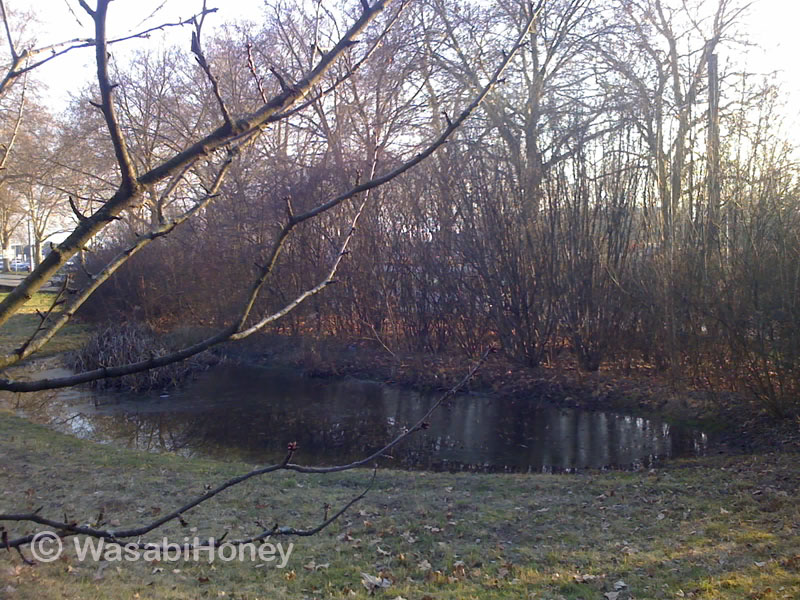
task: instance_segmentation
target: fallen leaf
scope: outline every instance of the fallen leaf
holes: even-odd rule
[[[95,573],[93,577],[93,581],[100,581],[104,579],[104,572],[107,567],[110,564],[105,562],[100,564]]]
[[[390,587],[391,581],[385,578],[372,576],[373,575],[361,572],[362,580],[362,585],[371,593],[378,589]]]
[[[406,531],[406,532],[402,533],[400,537],[410,544],[412,544],[416,542],[416,538],[413,537],[410,532]]]
[[[462,561],[456,561],[453,565],[453,572],[456,576],[461,577],[466,577],[466,564]]]

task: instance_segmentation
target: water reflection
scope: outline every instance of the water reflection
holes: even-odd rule
[[[184,390],[169,395],[140,397],[72,391],[16,398],[18,408],[36,421],[49,423],[76,436],[143,449],[240,458],[259,463],[281,460],[288,442],[298,441],[297,462],[334,464],[350,461],[372,452],[423,415],[436,398],[370,382],[347,380],[334,382],[302,378],[293,373],[254,367],[224,366],[206,374]],[[559,471],[587,468],[647,466],[659,458],[696,454],[704,451],[707,441],[703,434],[640,418],[607,413],[558,408],[532,400],[500,400],[479,396],[460,396],[439,410],[431,420],[431,429],[416,434],[383,462],[388,466],[413,469],[491,471]]]

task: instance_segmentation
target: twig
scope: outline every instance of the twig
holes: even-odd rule
[[[127,144],[118,121],[112,97],[112,93],[115,86],[111,84],[108,73],[108,61],[109,57],[106,38],[106,21],[108,6],[111,0],[98,0],[97,9],[93,11],[81,0],[81,5],[92,17],[95,23],[96,42],[95,46],[96,52],[97,74],[101,97],[101,109],[104,116],[122,178],[121,187],[129,192],[132,197],[136,196],[139,186],[134,166],[128,150]]]
[[[206,1],[204,0],[200,19],[195,19],[195,30],[192,34],[191,43],[191,50],[195,55],[196,60],[204,72],[211,85],[213,93],[216,99],[223,117],[224,122],[232,129],[233,127],[233,121],[220,92],[218,80],[214,76],[202,50],[201,45],[201,39],[202,27],[207,13],[206,8]]]
[[[14,45],[13,38],[11,34],[4,2],[0,0],[0,11],[2,14],[9,50],[12,59],[12,63],[17,61],[19,57],[17,53]]]
[[[37,314],[40,318],[40,322],[35,330],[15,353],[19,354],[24,354],[27,348],[31,345],[38,334],[46,329],[46,323],[53,312],[56,306],[64,304],[64,295],[68,292],[70,277],[66,276],[58,292],[49,307],[45,314],[37,309]]]
[[[7,68],[6,74],[0,82],[0,96],[6,88],[14,79],[72,51],[95,46],[95,40],[91,38],[75,38],[73,39],[36,48],[27,49],[18,54]],[[187,19],[169,23],[164,23],[124,37],[107,40],[107,46],[135,39],[148,38],[151,33],[173,27],[179,27],[193,24],[197,14]],[[32,61],[35,56],[39,56],[46,53],[46,57],[40,60]],[[204,11],[208,13],[217,12],[216,8]],[[27,66],[19,67],[24,61]],[[88,13],[93,16],[94,11]],[[87,4],[84,9],[88,8]]]
[[[396,358],[396,354],[386,345],[373,324],[364,319],[360,319],[362,323],[368,325],[372,331],[375,339],[393,358]]]
[[[335,90],[342,84],[358,72],[363,65],[367,63],[396,23],[405,8],[408,4],[408,0],[403,0],[400,5],[399,9],[393,15],[380,34],[373,42],[369,49],[356,64],[350,67],[345,74],[336,79],[330,86],[318,92],[308,99],[289,110],[280,113],[271,119],[272,122],[284,119],[301,111]]]
[[[68,199],[71,210],[78,220],[78,222],[83,222],[88,218],[80,212],[76,205],[72,196],[70,195]]]
[[[489,346],[461,380],[455,385],[442,394],[424,415],[410,428],[400,434],[394,439],[383,447],[367,457],[347,464],[327,467],[309,467],[290,463],[286,465],[286,469],[302,473],[328,473],[344,471],[363,466],[379,458],[417,431],[428,429],[430,425],[429,420],[432,414],[446,401],[457,394],[472,378],[478,370],[486,361],[489,355],[496,351],[493,346]]]
[[[252,43],[248,42],[246,45],[246,49],[248,62],[248,68],[251,73],[256,84],[261,98],[264,103],[266,103],[267,99],[265,91],[261,80],[256,71],[256,70],[252,54]]]

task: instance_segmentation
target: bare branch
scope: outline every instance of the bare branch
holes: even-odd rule
[[[399,8],[395,12],[391,19],[386,25],[380,35],[376,37],[371,46],[361,59],[355,64],[348,68],[348,72],[339,77],[328,87],[318,92],[313,96],[295,106],[291,109],[276,115],[269,122],[281,120],[298,113],[332,92],[358,72],[363,65],[372,57],[408,5],[410,0],[402,0]]]
[[[49,342],[72,318],[77,311],[96,289],[110,277],[132,256],[140,251],[151,242],[172,232],[176,227],[204,209],[215,200],[235,157],[244,145],[244,143],[230,151],[226,160],[221,167],[213,184],[203,200],[199,201],[188,211],[144,235],[139,236],[134,244],[117,255],[98,273],[90,277],[90,284],[68,302],[60,315],[47,330],[45,334],[41,336],[33,343],[28,343],[14,352],[20,360],[32,355]],[[175,177],[164,194],[170,194],[179,183],[181,177]]]
[[[372,462],[387,454],[388,451],[400,444],[410,436],[419,431],[430,428],[429,421],[434,412],[445,402],[454,396],[469,383],[475,374],[488,359],[489,355],[495,352],[495,347],[489,346],[461,380],[442,394],[424,415],[414,424],[409,428],[383,447],[367,457],[347,464],[327,467],[304,466],[291,463],[285,464],[285,469],[303,473],[328,473],[345,471],[363,466]]]
[[[219,106],[225,124],[233,129],[233,122],[229,112],[223,99],[219,88],[219,84],[216,78],[213,74],[202,50],[201,45],[202,26],[206,15],[206,7],[204,1],[202,15],[200,19],[195,19],[195,30],[192,34],[191,43],[191,50],[195,56],[197,62],[204,72],[211,85],[213,93]]]
[[[108,542],[143,549],[155,549],[160,547],[156,544],[143,542],[130,543],[122,541],[134,537],[141,537],[171,521],[178,520],[182,526],[187,526],[182,514],[216,496],[223,491],[251,478],[280,470],[281,465],[274,466],[256,470],[242,476],[232,479],[209,491],[177,510],[149,524],[129,530],[117,531],[86,526],[79,526],[76,522],[68,520],[65,515],[64,521],[57,521],[39,516],[38,511],[31,513],[0,515],[0,521],[21,522],[32,522],[57,530],[58,534],[51,532],[52,536],[63,537],[78,535],[104,539]],[[287,536],[306,537],[316,535],[341,517],[354,505],[365,497],[373,487],[377,473],[377,466],[366,488],[343,505],[340,509],[330,516],[326,512],[322,522],[311,528],[304,529],[275,525],[254,536],[246,538],[224,541],[229,545],[245,545],[277,536]],[[5,529],[0,549],[8,549],[15,548],[26,564],[32,566],[36,563],[25,558],[21,548],[33,541],[35,534],[10,540]],[[184,544],[180,548],[188,550],[219,547],[223,542],[227,532],[223,536],[215,540],[209,539],[206,544]]]
[[[253,77],[262,100],[265,104],[267,101],[265,91],[261,80],[256,71],[255,66],[252,55],[252,43],[248,42],[246,46],[247,55],[248,63],[248,68]]]
[[[533,15],[517,41],[495,72],[493,76],[476,97],[431,145],[411,159],[390,172],[354,187],[349,191],[291,219],[281,231],[273,246],[269,261],[254,284],[249,298],[239,317],[234,323],[199,343],[167,355],[117,367],[108,367],[66,377],[26,382],[6,380],[0,380],[0,389],[12,391],[31,391],[69,386],[103,378],[120,376],[170,364],[197,354],[223,341],[243,339],[282,317],[306,300],[321,291],[330,284],[343,255],[338,256],[328,277],[300,295],[278,311],[261,319],[254,325],[244,330],[240,330],[249,315],[261,289],[272,271],[286,239],[295,226],[335,207],[347,200],[390,181],[423,161],[442,145],[479,105],[496,84],[503,72],[523,43],[529,29],[537,15]],[[17,355],[10,355],[0,360],[0,365],[16,363],[21,357]],[[352,233],[352,229],[341,249],[344,253]],[[53,251],[42,264],[57,252]]]
[[[46,329],[46,323],[52,314],[55,308],[63,304],[65,295],[68,291],[70,277],[65,277],[61,286],[50,305],[46,313],[42,313],[37,310],[37,313],[40,318],[40,322],[36,329],[22,345],[18,352],[24,355],[26,351],[32,344],[37,335]]]
[[[77,218],[78,222],[82,222],[88,218],[80,212],[76,205],[74,200],[72,196],[68,196],[68,201],[71,209],[76,218]]]
[[[0,84],[0,96],[4,93],[10,83],[17,78],[39,67],[72,51],[95,46],[95,40],[91,38],[77,38],[37,48],[26,49],[13,60]],[[193,24],[195,19],[201,14],[213,13],[219,10],[215,8],[206,10],[186,19],[174,22],[161,24],[127,36],[106,41],[108,45],[139,39],[148,38],[151,33],[174,27],[180,27]],[[46,53],[47,56],[39,60],[31,59]],[[20,66],[24,61],[27,66]]]
[[[101,107],[111,139],[122,179],[120,189],[125,191],[132,196],[138,193],[138,186],[135,170],[121,129],[119,125],[112,97],[113,88],[108,75],[108,61],[109,57],[106,40],[106,24],[107,10],[111,0],[98,0],[98,5],[96,11],[90,13],[95,22],[96,42],[95,46],[96,50],[97,74],[101,97]],[[82,0],[81,5],[86,4]]]
[[[274,66],[270,66],[269,69],[270,71],[277,80],[282,90],[283,91],[288,93],[292,91],[293,89],[286,81],[284,77],[280,74]]]
[[[164,23],[124,37],[112,39],[108,41],[108,45],[136,39],[147,38],[152,33],[172,27],[177,27],[189,25],[194,23],[198,17],[203,18],[208,14],[216,13],[218,10],[217,8],[207,9],[204,7],[202,11],[186,19],[170,23]]]
[[[16,51],[11,33],[4,2],[0,0],[0,11],[2,14],[7,40],[9,46],[9,50],[12,60],[12,64],[17,62],[19,57]]]
[[[247,329],[241,330],[230,336],[231,341],[243,339],[262,329],[267,325],[283,317],[306,300],[334,282],[334,277],[343,258],[347,253],[347,248],[355,232],[358,221],[369,199],[369,190],[366,191],[365,197],[357,211],[350,228],[332,265],[326,276],[315,286],[305,291],[278,311],[262,319]],[[261,275],[253,287],[249,301],[239,319],[239,328],[242,327],[254,305],[263,286],[274,267],[281,247],[276,246],[273,251],[273,255],[267,267],[262,270]],[[284,229],[287,235],[299,222],[296,218],[292,218]],[[375,169],[375,163],[372,164],[373,174]],[[287,236],[282,236],[283,240]]]
[[[84,1],[86,0],[79,0],[79,5],[94,19],[96,14],[94,10]],[[101,0],[98,3],[98,7],[99,9],[99,4],[103,1]]]
[[[13,148],[18,137],[23,119],[25,106],[28,79],[26,74],[23,78],[22,90],[20,97],[15,121],[11,136],[8,141],[4,144],[2,160],[0,158],[0,171],[5,169]]]
[[[85,222],[79,224],[70,236],[57,247],[58,252],[51,252],[0,304],[0,325],[4,324],[22,305],[52,277],[63,264],[120,213],[137,201],[141,186],[149,185],[170,177],[198,157],[209,153],[253,132],[260,132],[261,127],[277,114],[281,113],[308,94],[331,66],[345,51],[356,36],[394,0],[380,0],[373,5],[369,12],[362,14],[331,51],[324,55],[313,69],[290,91],[285,91],[275,96],[256,111],[236,121],[234,125],[224,124],[203,138],[141,176],[131,185],[124,182],[113,196]],[[0,368],[11,363],[0,360]],[[102,0],[101,5],[107,5],[108,0]]]

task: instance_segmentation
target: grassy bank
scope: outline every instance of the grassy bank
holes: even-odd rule
[[[41,323],[40,313],[45,314],[52,305],[55,297],[54,293],[36,293],[3,327],[0,339],[0,352],[7,353],[17,348],[28,339]],[[77,349],[87,340],[89,328],[85,325],[74,321],[66,325],[36,356],[37,358],[48,357],[61,353]],[[0,301],[4,300],[8,293],[0,291]]]
[[[770,454],[757,456],[721,457],[675,462],[659,471],[632,473],[588,473],[575,476],[432,474],[381,471],[372,492],[346,516],[316,537],[276,540],[296,545],[285,570],[254,562],[215,563],[79,562],[71,549],[57,562],[27,567],[15,553],[0,553],[0,598],[368,598],[361,572],[386,579],[390,585],[374,595],[391,599],[522,598],[603,599],[605,593],[619,591],[619,598],[735,598],[784,599],[800,597],[800,508],[797,501],[800,478],[796,454]],[[7,414],[0,414],[0,513],[43,507],[41,514],[92,522],[101,510],[110,528],[142,523],[181,504],[186,497],[251,468],[247,465],[151,454],[100,446],[67,437]],[[256,522],[300,527],[313,525],[322,517],[326,502],[336,507],[357,493],[369,481],[370,473],[361,471],[332,476],[307,476],[285,473],[245,483],[185,516],[188,525],[164,529],[175,542],[195,535],[240,537],[257,530]],[[27,529],[12,524],[12,535]]]

